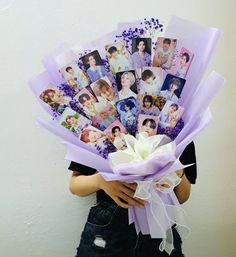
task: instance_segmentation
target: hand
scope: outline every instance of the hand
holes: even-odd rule
[[[100,174],[100,180],[99,187],[106,192],[106,194],[110,196],[116,203],[118,205],[123,208],[128,208],[132,206],[143,207],[146,202],[143,200],[136,198],[134,198],[134,195],[137,185],[136,183],[127,183],[115,180],[113,181],[106,181]],[[122,202],[121,199],[125,201],[127,203]]]
[[[161,189],[159,190],[165,189],[169,189],[170,187],[170,185],[165,183],[160,184],[159,182],[157,185],[156,183],[157,188]],[[175,173],[178,177],[182,179],[182,178],[184,174],[184,170],[177,170]]]
[[[175,172],[178,177],[182,178],[184,175],[184,170],[182,169],[180,170],[178,170]]]

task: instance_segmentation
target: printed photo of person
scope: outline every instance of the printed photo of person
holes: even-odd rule
[[[154,116],[139,114],[138,119],[138,132],[145,132],[149,135],[147,136],[153,136],[157,134],[158,122],[158,116]]]
[[[75,99],[79,101],[78,102],[80,106],[86,115],[91,118],[98,114],[105,107],[104,103],[98,102],[95,96],[86,88],[83,88],[75,97]]]
[[[50,85],[40,94],[40,99],[50,106],[53,109],[60,113],[62,113],[66,107],[67,106],[68,106],[70,101],[72,100],[71,97],[67,96],[65,96],[65,93],[57,88],[56,86]]]
[[[98,100],[99,101],[106,103],[108,101],[114,104],[118,99],[117,94],[113,88],[111,83],[109,79],[106,77],[102,77],[102,78],[91,84],[90,86],[92,89]]]
[[[163,109],[160,114],[159,119],[159,124],[161,128],[169,128],[173,129],[176,125],[182,116],[184,111],[184,108],[175,103],[171,101],[167,101]]]
[[[96,149],[99,154],[103,157],[107,159],[109,153],[111,152],[115,152],[116,150],[116,149],[113,144],[109,141],[105,133],[92,126],[89,126],[82,130],[82,131],[80,135],[80,140],[87,144],[93,148]]]
[[[125,150],[127,147],[124,137],[128,133],[126,129],[118,119],[116,119],[104,132],[116,148],[118,150]]]
[[[86,71],[89,77],[91,82],[94,82],[99,79],[107,75],[108,73],[103,64],[103,62],[98,51],[96,50],[80,58],[82,61],[86,69]]]
[[[186,81],[185,79],[179,78],[173,75],[169,74],[168,73],[164,82],[160,92],[160,96],[164,97],[166,100],[170,100],[176,102],[177,102],[180,97],[182,91],[185,83]]]
[[[154,104],[154,97],[151,95],[144,95],[142,98],[140,103],[138,103],[139,107],[139,113],[141,114],[157,116],[159,115],[160,111]]]
[[[159,94],[160,92],[163,81],[163,71],[161,68],[157,68],[150,67],[146,68],[143,68],[141,72],[141,78],[140,85],[139,94],[143,95],[144,94],[149,94],[155,96]]]
[[[128,131],[130,134],[134,135],[136,131],[138,107],[136,101],[134,97],[130,97],[117,102],[116,105],[117,109],[120,119],[121,122]]]
[[[83,70],[79,68],[76,62],[76,61],[73,62],[63,67],[59,70],[65,80],[68,85],[76,89],[77,89],[77,91],[82,89],[89,85],[89,79]]]
[[[193,53],[188,50],[184,48],[181,48],[181,50],[176,62],[176,63],[172,68],[170,73],[178,77],[185,79],[188,71],[193,59],[194,55]]]
[[[129,70],[131,71],[120,72],[116,74],[116,80],[118,92],[119,101],[120,100],[131,97],[137,98],[137,88],[135,71],[133,70]]]
[[[152,45],[151,38],[133,38],[132,41],[132,57],[134,68],[141,68],[145,66],[150,66],[151,64],[151,49]]]
[[[153,61],[152,65],[155,67],[160,67],[164,69],[170,69],[172,65],[174,59],[174,55],[176,48],[177,40],[168,38],[158,37],[157,40],[156,45],[156,49],[154,54]]]
[[[112,104],[108,102],[106,105],[104,105],[102,109],[98,111],[98,113],[94,116],[92,118],[92,125],[103,131],[112,123],[115,121],[118,115],[117,112],[116,107]]]
[[[91,121],[85,117],[78,113],[67,107],[63,113],[60,118],[59,123],[61,125],[65,128],[69,130],[78,137],[79,137],[80,134],[82,130],[83,129],[89,125],[91,125]]]
[[[113,74],[116,74],[117,72],[130,70],[131,69],[133,68],[132,60],[130,55],[128,51],[126,49],[124,42],[119,42],[114,44],[106,45],[105,48],[106,52],[110,66],[110,69]]]

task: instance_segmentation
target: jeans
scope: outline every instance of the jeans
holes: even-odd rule
[[[164,250],[163,252],[159,251],[159,245],[162,239],[153,239],[148,235],[142,235],[141,232],[137,235],[134,224],[128,225],[128,210],[120,207],[116,204],[111,202],[101,201],[91,208],[88,218],[81,235],[81,238],[76,257],[153,257],[170,257]],[[175,228],[173,228],[174,248],[170,256],[173,257],[184,257],[181,247],[182,242],[180,236]]]

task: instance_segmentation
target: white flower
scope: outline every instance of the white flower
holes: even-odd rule
[[[175,153],[175,149],[176,145],[170,138],[164,135],[155,135],[149,137],[146,131],[138,134],[136,138],[131,135],[126,135],[124,136],[126,143],[127,147],[125,150],[121,150],[114,153],[110,153],[108,157],[111,166],[117,170],[121,164],[127,164],[139,164],[145,162],[145,163],[154,158],[156,162],[160,156],[160,161],[170,162],[176,160]],[[126,171],[129,173],[129,170]],[[167,158],[164,157],[167,156]]]

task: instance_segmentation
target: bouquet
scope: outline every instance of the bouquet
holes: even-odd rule
[[[133,207],[129,208],[129,224],[134,222],[137,233],[149,234],[154,238],[163,238],[160,248],[170,254],[173,249],[173,239],[171,227],[175,226],[185,232],[189,230],[184,221],[184,214],[173,190],[181,180],[174,172],[185,167],[178,159],[185,148],[210,122],[212,118],[208,106],[213,97],[224,84],[224,79],[214,71],[201,83],[201,79],[207,67],[220,34],[217,29],[204,27],[173,16],[165,30],[158,19],[146,19],[132,23],[119,23],[117,30],[83,46],[70,47],[64,44],[42,60],[47,70],[29,81],[33,91],[40,104],[52,117],[52,121],[46,121],[39,118],[37,122],[42,126],[61,138],[67,146],[66,159],[80,163],[97,169],[106,180],[118,180],[126,182],[138,182],[135,196],[148,201],[144,208]]]

